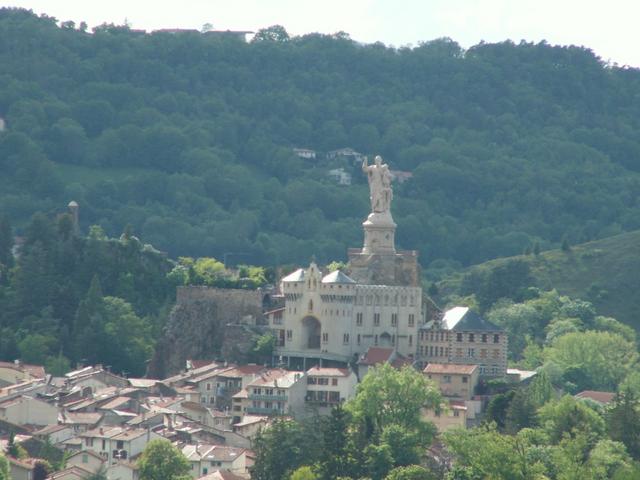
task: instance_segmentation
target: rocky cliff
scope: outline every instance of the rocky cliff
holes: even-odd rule
[[[184,367],[186,359],[213,359],[222,357],[230,361],[244,361],[255,337],[266,328],[260,326],[262,319],[263,305],[265,294],[260,290],[223,289],[197,286],[178,287],[175,305],[170,315],[163,335],[157,345],[147,373],[150,378],[162,378],[180,371]]]

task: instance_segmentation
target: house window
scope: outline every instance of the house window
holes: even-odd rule
[[[444,347],[440,346],[442,347],[439,347],[440,352],[440,356],[444,356]]]
[[[451,376],[449,375],[444,375],[443,378],[443,383],[451,383]]]
[[[453,416],[455,417],[459,417],[459,412],[458,410],[454,410],[453,412]]]
[[[124,441],[120,441],[120,440],[116,442],[116,447],[118,450],[122,450],[124,447]]]
[[[287,330],[286,335],[287,341],[291,341],[292,339],[292,330]]]
[[[374,326],[379,326],[380,324],[380,315],[379,313],[375,313],[374,316]]]
[[[467,376],[463,376],[462,379],[462,383],[468,383],[468,378]]]
[[[104,439],[102,439],[102,450],[105,451],[106,449],[106,440]]]
[[[456,336],[456,341],[458,342],[462,342],[463,340],[463,334],[461,333],[457,333]]]
[[[494,334],[493,341],[493,343],[499,343],[500,341],[499,334]]]
[[[360,312],[356,314],[356,325],[358,326],[362,326],[363,322],[363,314],[364,313]]]
[[[378,343],[378,336],[377,333],[374,337],[374,345],[376,345],[377,347]]]
[[[409,334],[408,341],[409,346],[412,346],[413,342],[413,337],[414,336],[410,335]]]
[[[361,335],[359,334],[357,334],[357,345],[360,345],[361,343]]]
[[[328,343],[329,337],[328,338],[328,333],[324,332],[326,333],[322,333],[322,342],[324,343]]]
[[[482,335],[481,339],[482,343],[487,343],[487,334],[482,334]]]
[[[392,345],[395,345],[395,334],[393,334],[391,340]]]
[[[338,379],[336,378],[332,378],[332,386],[337,386],[338,384]]]
[[[209,391],[211,390],[211,383],[207,383],[206,386],[206,390]]]
[[[350,334],[347,333],[343,334],[343,344],[349,344],[349,335]]]
[[[469,336],[469,342],[472,343],[475,341],[475,335],[472,333],[470,333]]]
[[[408,326],[410,327],[414,327],[415,323],[415,315],[413,314],[409,314],[408,321]]]
[[[395,313],[391,314],[391,326],[397,326],[397,315],[398,314]]]
[[[433,356],[433,346],[429,346],[429,356]]]
[[[475,357],[475,349],[473,348],[468,348],[468,352],[466,353],[469,355],[467,356],[472,358]]]

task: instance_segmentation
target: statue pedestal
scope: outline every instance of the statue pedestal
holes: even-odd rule
[[[396,254],[394,239],[396,226],[389,211],[381,213],[377,212],[371,213],[363,224],[364,230],[364,245],[362,251],[363,254]]]

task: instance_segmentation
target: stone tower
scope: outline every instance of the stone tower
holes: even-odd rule
[[[374,165],[368,165],[367,160],[363,162],[362,169],[367,174],[370,190],[371,212],[363,223],[364,235],[364,244],[362,249],[348,249],[350,275],[354,280],[361,284],[411,286],[418,286],[420,282],[417,251],[407,251],[397,252],[395,246],[395,234],[396,226],[391,213],[391,201],[393,197],[393,193],[388,165],[383,164],[381,156],[376,156]]]
[[[79,204],[73,200],[69,202],[68,207],[69,214],[71,215],[73,224],[73,233],[77,235],[79,232]]]

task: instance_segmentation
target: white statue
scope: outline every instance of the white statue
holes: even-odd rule
[[[370,189],[371,211],[374,213],[385,213],[390,211],[390,206],[393,195],[391,185],[391,175],[387,164],[383,164],[381,156],[375,156],[374,165],[369,165],[366,156],[363,162],[362,169],[367,175]]]

